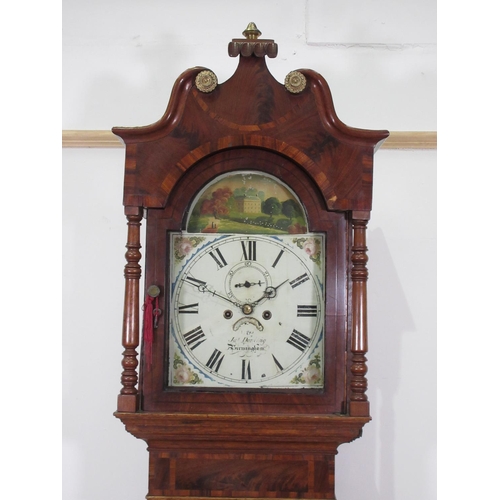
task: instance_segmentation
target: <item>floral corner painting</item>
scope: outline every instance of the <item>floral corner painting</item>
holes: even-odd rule
[[[303,207],[295,194],[283,183],[273,176],[257,172],[244,171],[221,175],[213,181],[200,192],[194,201],[188,216],[187,231],[191,233],[220,233],[267,234],[303,234],[308,232],[307,218]]]

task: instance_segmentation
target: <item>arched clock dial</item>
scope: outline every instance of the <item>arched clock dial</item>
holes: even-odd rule
[[[287,388],[322,387],[324,306],[323,281],[323,236],[319,234],[292,236],[176,234],[171,235],[171,248],[180,248],[184,244],[186,255],[174,261],[171,271],[170,369],[169,385],[198,384],[202,387],[252,387]]]

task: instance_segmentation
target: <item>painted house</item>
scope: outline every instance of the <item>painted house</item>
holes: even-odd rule
[[[238,212],[249,213],[261,213],[261,199],[257,196],[253,196],[245,195],[241,196],[235,197],[236,204]]]

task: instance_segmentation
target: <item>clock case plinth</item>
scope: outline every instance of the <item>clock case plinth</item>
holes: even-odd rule
[[[313,70],[300,70],[295,82],[305,81],[305,88],[284,87],[269,73],[264,56],[276,57],[277,47],[272,40],[236,39],[229,44],[229,55],[239,57],[238,69],[228,81],[214,86],[209,69],[192,67],[176,80],[167,110],[159,121],[146,127],[112,129],[126,144],[124,203],[128,223],[123,330],[122,385],[116,415],[133,435],[147,442],[150,457],[149,498],[334,498],[334,458],[339,445],[360,437],[363,425],[370,420],[366,373],[367,332],[366,307],[367,258],[366,229],[371,210],[373,154],[389,133],[350,128],[337,119],[327,82]],[[188,206],[200,188],[216,176],[235,169],[255,168],[285,180],[305,204],[311,231],[325,232],[327,240],[325,351],[325,388],[321,391],[228,392],[174,391],[165,386],[166,336],[169,314],[165,261],[167,231],[184,229]],[[165,307],[154,335],[152,365],[148,367],[141,352],[141,366],[138,374],[138,348],[142,341],[140,328],[141,224],[143,216],[147,216],[145,286],[161,285]],[[208,75],[208,82],[199,83],[201,74]]]

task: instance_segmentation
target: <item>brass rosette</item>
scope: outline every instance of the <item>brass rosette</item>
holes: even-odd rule
[[[300,93],[305,89],[306,85],[306,80],[305,76],[301,73],[297,71],[292,71],[285,77],[285,87],[289,92],[294,93]]]
[[[203,70],[196,76],[195,83],[196,87],[200,92],[209,93],[213,91],[217,86],[218,82],[215,73],[209,70]]]

